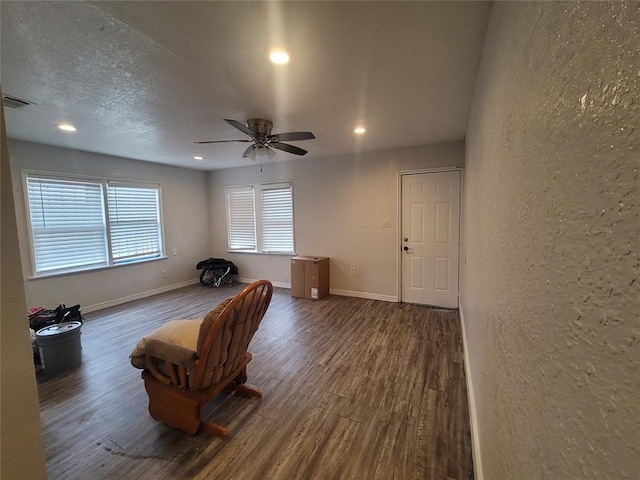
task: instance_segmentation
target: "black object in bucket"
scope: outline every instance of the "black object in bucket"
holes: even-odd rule
[[[40,358],[43,369],[47,375],[56,375],[72,368],[78,367],[81,363],[81,343],[80,339],[81,331],[81,322],[63,322],[63,323],[52,325],[36,331],[36,342],[40,352]]]
[[[29,324],[30,328],[37,331],[47,326],[57,324],[64,322],[83,322],[83,318],[80,311],[80,305],[76,305],[68,308],[63,303],[56,308],[52,310],[42,308],[31,315],[29,315]]]

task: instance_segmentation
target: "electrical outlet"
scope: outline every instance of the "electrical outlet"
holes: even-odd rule
[[[390,220],[388,219],[384,219],[382,225],[383,228],[389,228],[390,226]]]
[[[161,270],[161,276],[162,278],[166,278],[167,276],[167,270]]]
[[[355,275],[355,267],[351,266],[349,269],[349,274],[351,275]]]

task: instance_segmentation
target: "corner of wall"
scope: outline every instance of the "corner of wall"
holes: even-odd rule
[[[0,105],[1,154],[0,185],[0,212],[2,227],[0,254],[2,267],[0,277],[2,287],[1,291],[0,354],[0,402],[2,406],[1,427],[0,478],[19,478],[46,479],[46,473],[42,427],[40,420],[36,381],[28,327],[25,314],[26,308],[21,261],[19,249],[16,216],[3,110]]]
[[[462,334],[465,374],[471,431],[472,451],[474,466],[474,478],[477,480],[484,480],[481,457],[481,448],[479,438],[475,394],[471,372],[467,337],[465,325],[464,309],[460,303],[459,310]]]

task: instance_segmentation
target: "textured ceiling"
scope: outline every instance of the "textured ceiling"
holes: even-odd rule
[[[292,143],[309,151],[306,157],[320,157],[464,139],[468,114],[490,6],[484,2],[108,2],[16,2],[2,0],[1,4],[1,80],[3,93],[37,103],[18,110],[4,109],[9,137],[29,141],[206,170],[249,165],[251,160],[241,158],[245,144],[194,145],[193,141],[247,138],[222,119],[268,118],[274,122],[274,132],[312,130],[318,139]],[[291,53],[291,63],[279,67],[268,62],[268,50],[281,46]],[[71,135],[54,128],[55,123],[73,123],[79,130]],[[356,138],[351,130],[361,122],[369,129],[364,136]],[[273,162],[296,157],[279,151]],[[194,161],[193,155],[204,155],[205,161]]]

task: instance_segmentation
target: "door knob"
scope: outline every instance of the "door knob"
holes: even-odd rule
[[[408,242],[409,238],[408,240],[408,237],[404,237],[403,240],[404,242]]]
[[[408,251],[409,249],[409,247],[408,246],[404,246],[403,249],[404,251]]]

